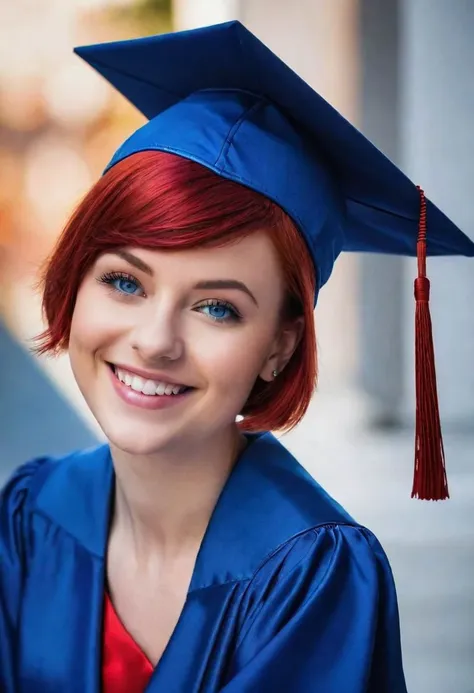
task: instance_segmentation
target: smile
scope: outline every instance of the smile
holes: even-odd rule
[[[119,380],[125,385],[134,391],[149,396],[165,396],[178,395],[188,389],[185,385],[172,384],[156,380],[146,379],[130,371],[112,366],[115,376]]]
[[[114,390],[121,400],[134,407],[151,410],[165,409],[174,406],[188,398],[195,388],[175,383],[170,383],[156,379],[145,377],[127,369],[108,363],[110,376]]]

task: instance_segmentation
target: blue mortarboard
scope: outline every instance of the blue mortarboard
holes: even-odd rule
[[[298,225],[310,249],[317,271],[319,288],[328,280],[335,260],[341,251],[356,251],[416,255],[420,200],[416,186],[358,131],[238,21],[200,29],[79,48],[75,51],[99,72],[149,119],[148,123],[133,134],[116,152],[108,167],[138,151],[151,150],[169,151],[198,162],[222,176],[238,182],[266,195],[280,205]],[[474,244],[436,207],[427,200],[428,227],[427,252],[431,255],[474,255]]]
[[[427,478],[425,490],[415,481],[413,495],[434,498],[447,496],[437,401],[432,352],[431,325],[427,306],[429,286],[424,269],[424,255],[474,255],[474,244],[428,199],[411,181],[343,117],[238,21],[182,32],[77,48],[76,53],[89,63],[150,120],[134,133],[117,151],[107,168],[136,152],[148,150],[168,151],[200,163],[223,177],[252,188],[276,202],[294,220],[305,239],[316,267],[318,289],[327,281],[340,251],[374,252],[416,256],[418,247],[419,269],[417,311],[417,389],[417,473]],[[439,461],[434,477],[422,470],[421,449],[428,449],[428,456]]]

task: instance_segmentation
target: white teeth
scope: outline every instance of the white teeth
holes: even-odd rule
[[[156,384],[155,382],[151,380],[147,380],[144,385],[142,389],[142,393],[148,395],[154,395],[156,392]]]
[[[145,384],[145,380],[139,376],[134,375],[132,379],[131,386],[132,389],[141,393]]]
[[[178,394],[185,389],[184,386],[176,385],[150,380],[146,380],[139,376],[120,369],[115,369],[115,373],[118,379],[126,385],[130,387],[134,390],[150,396],[159,395],[174,395]]]
[[[127,375],[130,379],[130,383],[131,381],[131,377],[123,371],[121,370],[116,370],[116,374],[119,380],[123,381],[121,382],[126,382]]]

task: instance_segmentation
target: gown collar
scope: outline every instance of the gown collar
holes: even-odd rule
[[[292,536],[323,523],[338,522],[353,522],[349,515],[322,489],[271,432],[247,435],[249,442],[234,467],[218,499],[200,548],[189,591],[234,581],[248,579],[271,552]],[[79,542],[86,550],[103,560],[106,553],[114,485],[114,472],[108,445],[101,446],[75,454],[52,463],[38,493],[36,500],[37,509]]]

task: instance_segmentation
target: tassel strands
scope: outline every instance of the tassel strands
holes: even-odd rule
[[[415,314],[415,361],[416,395],[415,456],[415,464],[412,497],[424,500],[443,500],[449,497],[444,450],[439,411],[431,317],[429,307],[430,283],[426,275],[426,202],[424,191],[418,186],[420,197],[420,213],[417,246],[418,276],[415,280],[414,289],[416,305]]]

